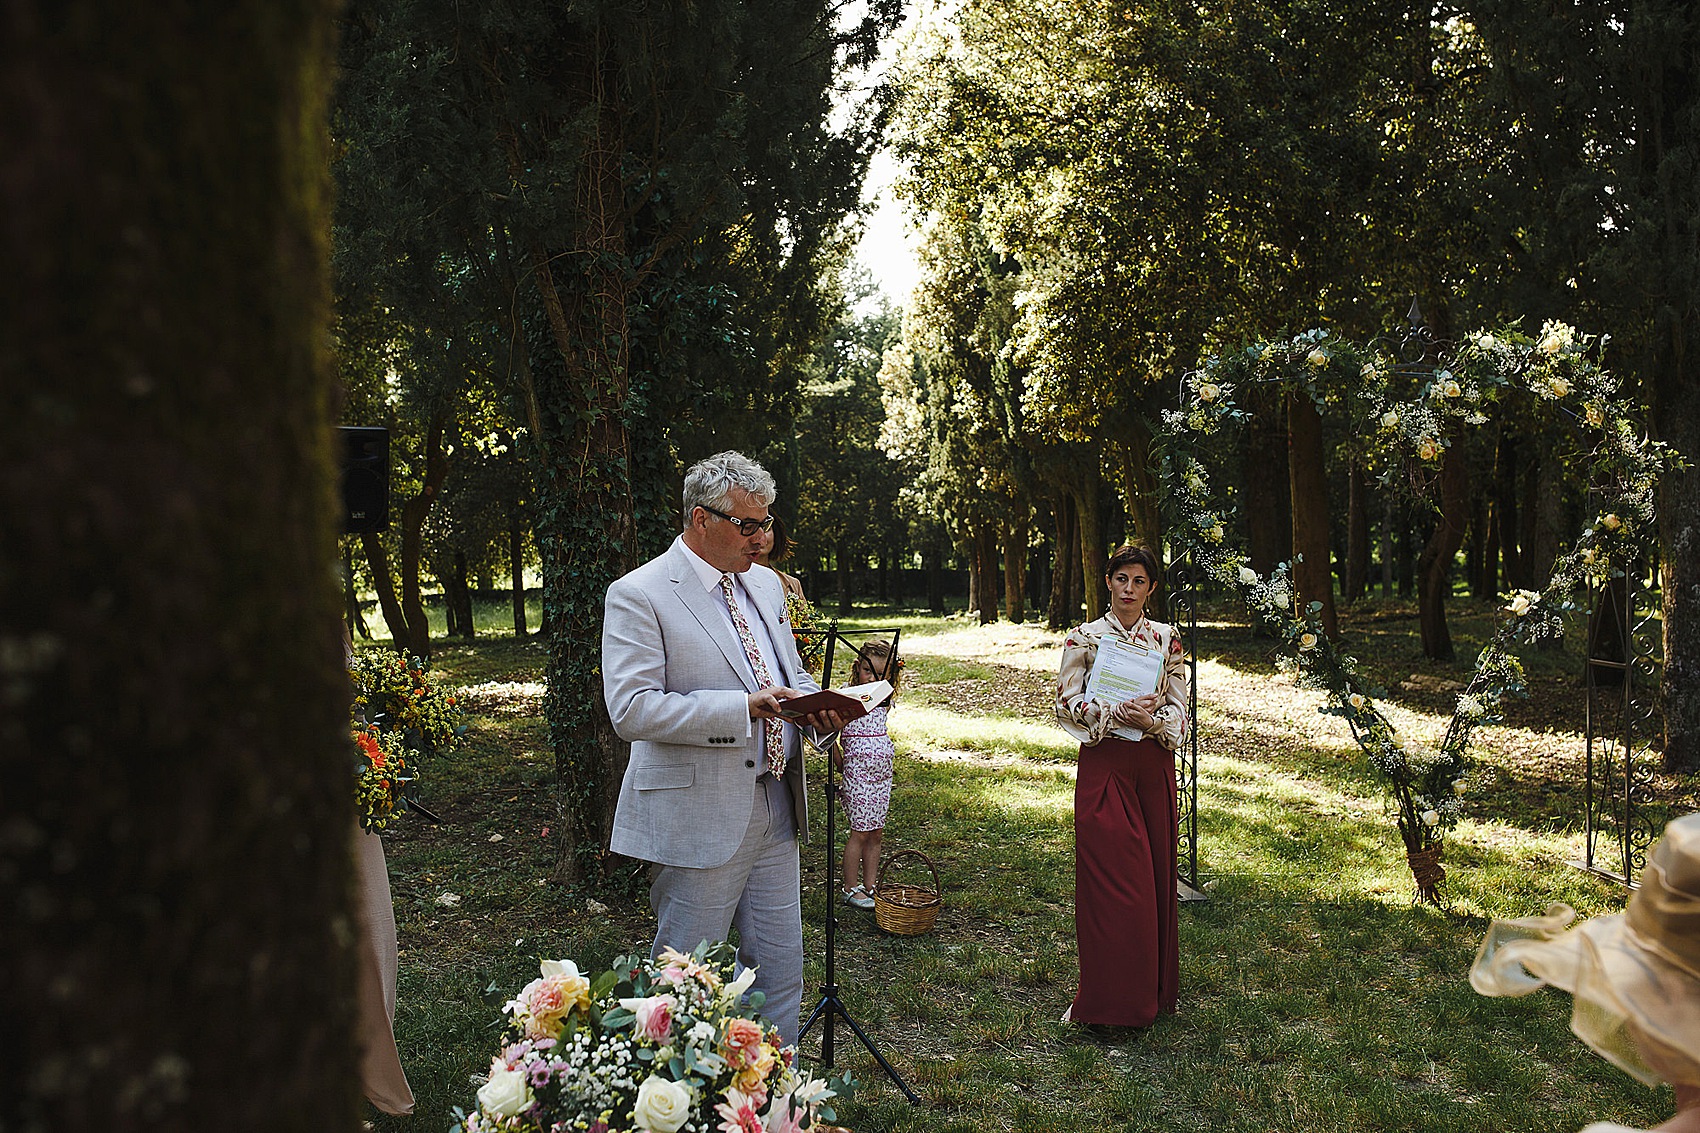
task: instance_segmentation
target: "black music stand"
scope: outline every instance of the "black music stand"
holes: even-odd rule
[[[838,785],[831,749],[838,738],[836,731],[817,738],[798,728],[799,733],[818,752],[826,756],[826,774],[824,785],[826,803],[827,875],[830,883],[827,890],[825,936],[825,979],[819,1000],[801,1027],[798,1037],[799,1045],[817,1018],[822,1019],[821,1062],[828,1070],[834,1067],[834,1017],[842,1018],[881,1068],[913,1105],[920,1105],[920,1100],[852,1017],[838,995],[835,962],[835,934],[837,917],[838,863],[835,827],[835,816]],[[884,636],[886,631],[876,629],[840,631],[836,618],[828,626],[821,682],[823,688],[830,686],[835,644],[841,639],[847,647],[854,648],[850,635],[863,637]],[[888,666],[897,658],[899,629],[889,632],[893,650],[887,661]],[[890,672],[879,674],[879,679],[889,679]]]

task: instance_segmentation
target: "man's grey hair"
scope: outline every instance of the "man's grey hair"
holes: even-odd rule
[[[778,495],[774,478],[758,463],[735,451],[725,451],[696,462],[686,473],[683,490],[683,529],[689,529],[693,510],[700,506],[727,512],[731,509],[731,493],[733,489],[742,489],[763,507],[770,507]]]

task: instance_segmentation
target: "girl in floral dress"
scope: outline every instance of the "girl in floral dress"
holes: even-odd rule
[[[843,798],[852,828],[842,858],[843,900],[848,905],[869,910],[875,906],[871,895],[877,884],[882,835],[893,786],[894,746],[887,732],[887,716],[895,696],[843,727],[840,746],[833,756],[843,772]],[[890,641],[874,640],[863,645],[852,668],[851,684],[863,684],[885,679],[897,688],[903,668]]]

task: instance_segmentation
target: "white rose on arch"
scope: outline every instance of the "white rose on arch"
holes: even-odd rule
[[[1523,590],[1515,590],[1511,595],[1506,610],[1518,618],[1529,614],[1540,601],[1542,595],[1538,592]]]

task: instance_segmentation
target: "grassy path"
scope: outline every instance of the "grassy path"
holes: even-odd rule
[[[1603,1116],[1643,1126],[1670,1114],[1670,1092],[1645,1090],[1589,1052],[1567,1032],[1568,997],[1546,992],[1520,1001],[1484,1001],[1464,977],[1489,915],[1526,915],[1563,899],[1587,914],[1620,909],[1625,894],[1563,864],[1578,851],[1574,701],[1561,656],[1531,669],[1535,697],[1507,726],[1486,730],[1470,811],[1447,848],[1451,913],[1416,907],[1396,834],[1349,738],[1238,631],[1214,628],[1201,637],[1201,867],[1213,900],[1182,907],[1182,1012],[1123,1042],[1096,1041],[1056,1022],[1074,987],[1071,806],[1074,747],[1050,721],[1049,694],[1060,638],[1035,627],[905,619],[907,684],[891,719],[900,757],[886,852],[915,847],[936,861],[943,883],[944,909],[932,934],[900,939],[878,933],[867,914],[842,909],[837,963],[844,1002],[927,1103],[912,1109],[841,1027],[838,1054],[864,1084],[846,1117],[857,1130],[1469,1130],[1568,1130]],[[447,651],[439,663],[479,712],[469,745],[432,772],[429,801],[448,822],[436,829],[407,819],[389,843],[403,953],[398,1035],[421,1117],[378,1127],[441,1129],[493,1052],[495,1009],[480,1000],[489,982],[509,993],[528,978],[540,953],[598,966],[647,941],[653,927],[639,897],[597,899],[548,886],[552,763],[540,720],[542,652],[501,640]],[[833,888],[817,812],[817,841],[804,850],[809,1003],[821,983],[825,897]],[[1418,682],[1396,705],[1401,728],[1418,734],[1442,726],[1447,694]],[[1386,682],[1435,671],[1412,661],[1404,635],[1367,623]]]

